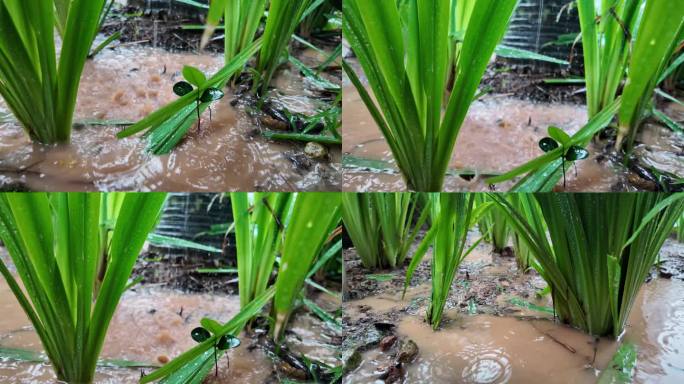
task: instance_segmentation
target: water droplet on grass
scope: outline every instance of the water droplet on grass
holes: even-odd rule
[[[202,327],[197,327],[191,331],[191,336],[193,340],[199,343],[203,342],[210,338],[212,336],[211,335],[208,330]]]
[[[200,101],[204,103],[209,102],[211,102],[219,100],[224,97],[224,92],[217,88],[207,88],[203,93],[200,99]]]
[[[173,86],[173,90],[175,94],[182,97],[193,91],[193,86],[189,83],[184,81],[180,81]]]
[[[571,146],[568,151],[566,155],[566,160],[571,161],[581,160],[586,159],[589,155],[588,151],[585,149],[581,147],[577,146]]]
[[[241,343],[241,342],[238,338],[234,337],[231,335],[223,335],[219,340],[216,346],[219,350],[226,350],[238,347]]]
[[[549,137],[547,137],[542,139],[539,143],[539,147],[545,152],[549,152],[559,147],[558,143],[553,139]]]

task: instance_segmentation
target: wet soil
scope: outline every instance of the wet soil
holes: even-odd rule
[[[121,32],[120,44],[124,46],[136,45],[163,48],[169,51],[178,52],[198,51],[203,30],[199,28],[206,23],[206,10],[174,1],[153,1],[152,5],[148,0],[130,0],[126,6],[114,7],[102,29],[103,34],[108,36],[117,32]],[[327,45],[335,47],[341,39],[340,34],[321,34],[317,36],[310,36],[315,45]],[[224,48],[223,40],[221,38],[222,32],[219,28],[205,49],[207,52],[222,53]]]
[[[119,43],[123,45],[145,45],[162,48],[172,51],[198,51],[202,30],[193,30],[182,27],[187,25],[201,26],[205,24],[206,11],[196,7],[186,6],[181,3],[176,3],[172,6],[153,6],[144,0],[132,0],[128,5],[114,8],[102,28],[102,33],[109,36],[117,32],[121,34]],[[223,42],[215,38],[205,49],[210,52],[223,52]]]
[[[14,190],[19,189],[69,191],[80,190],[104,190],[245,191],[263,190],[280,191],[317,191],[340,190],[340,149],[331,145],[327,158],[309,159],[304,154],[305,143],[278,142],[267,140],[260,135],[262,128],[250,103],[241,96],[229,93],[202,117],[200,126],[193,129],[179,146],[170,155],[154,156],[146,152],[147,141],[139,136],[118,140],[115,136],[122,128],[118,124],[136,121],[177,98],[172,91],[172,85],[180,79],[180,71],[184,65],[193,65],[211,74],[221,67],[223,60],[220,55],[174,53],[148,48],[124,48],[104,51],[87,64],[82,78],[76,114],[77,128],[73,133],[71,145],[53,146],[32,144],[18,125],[12,122],[0,124],[0,188]],[[314,114],[321,106],[317,91],[308,89],[309,85],[297,72],[285,66],[274,81],[277,89],[271,96],[285,106],[296,105],[296,112]],[[308,52],[301,52],[302,59],[315,60],[316,56]],[[300,157],[307,161],[293,161]]]
[[[527,99],[533,102],[586,104],[586,96],[584,84],[576,85],[549,85],[543,80],[550,79],[559,79],[571,77],[577,77],[577,73],[571,72],[560,66],[534,66],[502,58],[496,58],[492,64],[488,67],[482,79],[481,88],[486,89],[491,89],[491,93],[511,96],[522,99]]]
[[[181,256],[177,257],[161,254],[150,250],[140,255],[132,272],[132,279],[141,279],[141,283],[148,286],[154,286],[189,292],[219,293],[226,294],[237,294],[237,272],[226,273],[222,272],[209,273],[201,272],[202,269],[228,270],[236,268],[234,261],[223,255],[209,256],[205,254],[197,254],[192,257]]]
[[[594,383],[609,362],[620,344],[611,338],[599,339],[595,354],[593,338],[577,330],[553,321],[550,297],[538,297],[536,293],[545,287],[544,280],[533,271],[521,274],[510,252],[496,255],[488,244],[481,244],[465,260],[459,270],[446,305],[443,323],[438,331],[434,331],[423,321],[430,297],[429,254],[416,271],[405,298],[401,297],[405,270],[387,271],[366,271],[357,263],[348,263],[346,291],[357,292],[354,299],[345,300],[343,355],[349,372],[343,383],[416,383],[420,382],[443,383],[456,382],[473,383],[522,383],[543,381],[550,383]],[[638,349],[637,365],[634,376],[634,383],[676,383],[684,379],[684,362],[679,353],[684,345],[684,315],[682,308],[684,245],[669,239],[660,253],[661,263],[653,268],[650,279],[643,287],[631,313],[626,331],[621,340],[636,344]],[[368,283],[370,273],[391,274],[390,281]],[[544,310],[529,308],[511,300],[523,300]],[[345,256],[347,260],[357,259],[350,248]],[[472,242],[477,234],[473,232],[469,237]],[[538,364],[541,355],[545,364]]]

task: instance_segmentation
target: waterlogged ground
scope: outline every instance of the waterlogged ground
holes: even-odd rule
[[[537,143],[547,135],[548,126],[558,126],[570,134],[577,132],[587,121],[586,108],[582,105],[570,103],[544,103],[520,99],[518,94],[495,94],[486,96],[472,104],[461,130],[449,166],[451,170],[472,172],[477,176],[465,178],[453,175],[446,177],[444,191],[486,191],[491,188],[484,180],[489,176],[507,172],[543,154]],[[577,163],[567,174],[565,191],[605,192],[656,188],[652,175],[651,167],[679,177],[684,173],[683,138],[660,126],[650,124],[638,138],[642,143],[635,148],[638,161],[635,169],[626,169],[611,152],[605,152],[602,145],[590,144],[590,157]],[[354,87],[348,85],[344,90],[343,118],[344,138],[343,150],[345,166],[343,180],[343,191],[372,191],[405,190],[407,186],[398,171],[389,147]],[[675,105],[667,107],[667,113],[677,119],[684,117],[684,110]],[[497,190],[508,190],[513,184],[509,182],[496,185]],[[367,167],[363,160],[380,161]]]
[[[572,328],[553,322],[551,313],[525,308],[510,301],[520,299],[548,309],[551,304],[548,299],[535,299],[535,292],[545,287],[543,280],[535,274],[520,275],[513,258],[492,253],[489,245],[480,245],[462,264],[450,295],[441,329],[435,332],[423,320],[430,294],[429,271],[429,257],[420,265],[404,300],[401,293],[405,268],[385,275],[380,283],[360,267],[352,250],[346,250],[348,299],[345,303],[345,328],[344,355],[351,370],[344,383],[454,383],[595,383],[609,364],[619,345],[614,339],[604,338],[595,343],[592,337]],[[684,360],[681,353],[684,346],[684,282],[681,277],[684,245],[669,240],[661,252],[663,264],[654,270],[650,279],[642,288],[633,308],[622,340],[634,343],[638,349],[637,364],[634,374],[634,383],[681,383],[684,379]],[[397,359],[402,353],[414,359],[397,367]],[[414,349],[409,340],[417,344]]]
[[[195,66],[208,73],[213,73],[223,65],[222,55],[200,55],[189,53],[170,53],[164,50],[131,46],[105,50],[86,64],[79,92],[76,120],[87,124],[77,124],[70,145],[51,147],[32,144],[16,123],[0,121],[0,188],[61,191],[84,190],[160,190],[193,191],[270,190],[276,191],[339,190],[341,183],[339,147],[330,146],[328,155],[321,159],[309,159],[303,154],[304,144],[265,140],[260,134],[261,125],[249,113],[249,103],[240,104],[244,99],[228,94],[202,117],[200,128],[194,127],[178,148],[169,155],[154,156],[145,152],[147,141],[139,136],[119,140],[114,136],[123,128],[112,124],[120,122],[135,122],[177,98],[172,91],[173,84],[181,79],[180,71],[185,64]],[[279,93],[278,102],[296,112],[314,114],[321,106],[310,87],[296,71],[286,67],[273,82]],[[322,59],[305,50],[299,58],[309,65]],[[0,113],[5,109],[0,102]]]
[[[95,383],[136,383],[143,371],[148,373],[196,345],[190,336],[191,330],[199,325],[201,318],[209,317],[221,322],[227,321],[239,311],[239,299],[238,295],[189,293],[167,289],[161,284],[140,286],[125,293],[118,306],[108,331],[101,358],[142,363],[145,368],[98,367]],[[214,373],[207,377],[206,383],[238,382],[243,383],[266,383],[279,382],[287,378],[293,380],[302,373],[270,355],[272,351],[257,334],[244,334],[240,336],[242,343],[238,348],[231,350],[219,361],[217,377]],[[293,356],[305,355],[332,366],[340,365],[339,344],[342,336],[328,328],[323,322],[306,310],[297,310],[286,332],[284,344]],[[41,352],[42,348],[39,340],[29,321],[22,311],[4,279],[0,278],[0,341],[0,349],[7,348]],[[17,361],[0,357],[0,382],[11,384],[27,383],[36,384],[53,384],[56,379],[49,363]],[[313,298],[318,305],[331,312],[340,306],[340,300],[323,294]],[[0,246],[0,256],[7,261],[4,249]]]

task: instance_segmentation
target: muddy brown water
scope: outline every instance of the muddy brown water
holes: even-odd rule
[[[469,170],[481,175],[504,173],[543,154],[538,145],[539,140],[547,136],[547,128],[552,125],[560,127],[570,134],[577,132],[587,121],[586,108],[575,104],[552,104],[534,103],[510,97],[489,96],[473,104],[462,127],[449,165],[450,169]],[[345,87],[343,104],[344,154],[367,159],[384,161],[396,167],[388,145],[366,108],[357,91],[352,87]],[[623,169],[600,157],[596,148],[590,147],[590,158],[577,162],[576,169],[568,171],[566,191],[610,191],[612,186],[620,182],[624,177]],[[343,191],[354,191],[406,190],[406,186],[400,174],[371,172],[357,169],[345,169],[343,179]],[[477,191],[488,191],[489,187],[481,176],[468,181],[456,176],[446,176],[444,191],[472,190]],[[512,183],[502,183],[497,186],[500,191],[511,187]]]
[[[400,314],[396,323],[396,335],[416,341],[419,348],[417,359],[407,365],[403,383],[534,383],[595,383],[601,373],[609,364],[619,345],[613,338],[601,338],[594,361],[593,338],[578,330],[552,321],[550,315],[528,309],[515,308],[515,315],[500,316],[493,314],[468,315],[457,309],[446,309],[441,329],[435,332],[424,320],[425,306],[429,299],[430,284],[421,284],[410,288],[402,301],[401,294],[389,291],[345,303],[345,312],[353,322],[369,313],[358,309],[364,307],[376,314],[395,312]],[[637,364],[634,375],[634,383],[681,383],[684,379],[684,301],[684,280],[656,278],[643,285],[630,314],[626,329],[621,340],[634,343],[638,349]],[[384,383],[377,378],[393,363],[390,354],[373,347],[362,354],[362,364],[344,379],[344,383]],[[510,274],[496,265],[482,270],[486,274]],[[465,262],[476,263],[488,260],[480,253],[467,257]],[[551,306],[549,298],[538,300],[527,299],[538,305]],[[496,301],[503,304],[512,297],[503,293]],[[417,310],[415,302],[421,303]]]
[[[302,154],[304,145],[270,141],[257,134],[257,125],[244,108],[231,106],[232,95],[228,94],[214,106],[211,121],[208,110],[202,118],[200,129],[194,128],[176,150],[168,155],[156,156],[145,153],[147,142],[138,135],[119,141],[115,136],[121,127],[106,125],[86,125],[73,131],[71,144],[55,147],[32,144],[16,123],[0,123],[0,186],[19,183],[32,190],[64,191],[99,190],[249,191],[258,190],[286,191],[301,190],[339,190],[341,182],[339,148],[331,148],[329,161],[313,161],[308,169],[299,168],[289,159]],[[120,48],[104,51],[86,64],[81,83],[75,121],[98,120],[137,121],[177,98],[172,91],[173,84],[181,79],[180,72],[184,65],[195,66],[208,73],[214,73],[223,63],[222,56],[175,53],[149,48]],[[281,102],[300,112],[313,113],[318,105],[313,93],[306,90],[305,83],[296,72],[287,69],[280,72],[274,83],[283,95]]]

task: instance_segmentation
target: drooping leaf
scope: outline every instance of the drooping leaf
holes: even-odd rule
[[[568,146],[571,140],[571,137],[561,129],[557,127],[553,126],[548,127],[548,132],[549,136],[555,140],[563,146]]]

